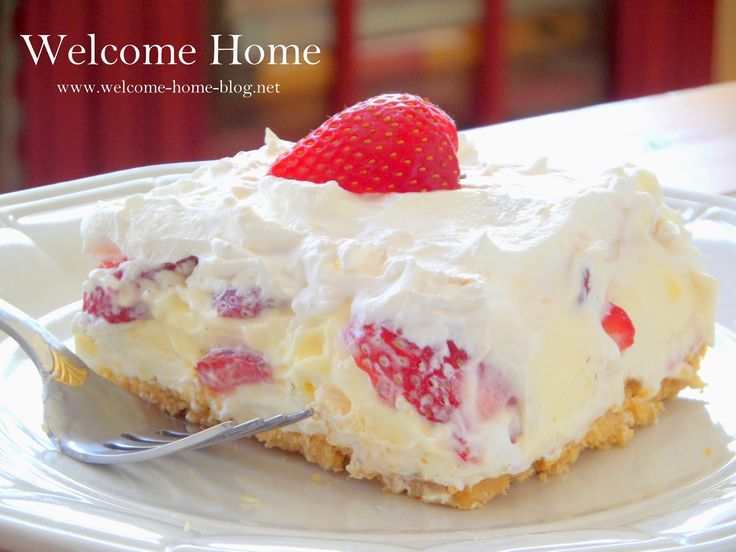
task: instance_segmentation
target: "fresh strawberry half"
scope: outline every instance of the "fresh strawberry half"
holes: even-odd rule
[[[227,288],[215,294],[213,298],[213,305],[218,315],[222,317],[231,318],[244,319],[253,318],[259,316],[264,309],[274,307],[274,302],[272,299],[264,298],[260,287],[255,286],[242,293],[234,288]]]
[[[421,347],[402,336],[401,330],[393,331],[383,326],[370,324],[360,327],[349,326],[344,333],[344,338],[358,366],[368,374],[380,398],[394,407],[397,396],[402,395],[422,416],[433,422],[445,423],[460,405],[461,367],[468,357],[465,351],[457,347],[453,341],[447,341],[448,353],[444,356],[427,346]]]
[[[268,174],[290,179],[323,183],[334,180],[343,188],[355,193],[419,192],[459,188],[458,136],[454,121],[437,106],[417,96],[405,94],[383,94],[358,103],[333,116],[286,152],[279,156],[271,168]]]
[[[603,318],[601,323],[604,330],[617,344],[621,352],[633,345],[635,336],[635,329],[633,323],[624,309],[610,302],[608,311]]]
[[[199,360],[195,368],[200,382],[204,387],[216,392],[227,392],[242,384],[250,384],[270,380],[272,375],[271,367],[260,354],[252,350],[237,348],[214,349]]]

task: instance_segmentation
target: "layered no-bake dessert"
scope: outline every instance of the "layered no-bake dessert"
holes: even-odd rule
[[[713,336],[716,285],[701,269],[699,257],[678,214],[665,205],[654,175],[629,166],[585,178],[537,165],[523,168],[480,162],[471,142],[457,134],[453,121],[437,107],[411,95],[383,95],[338,113],[295,145],[267,132],[265,146],[208,164],[173,183],[99,206],[82,223],[85,250],[99,262],[84,285],[83,311],[74,319],[77,352],[97,371],[171,412],[203,424],[268,416],[312,406],[316,415],[295,425],[257,437],[268,445],[298,452],[326,469],[345,470],[351,477],[379,479],[391,491],[461,508],[475,508],[507,490],[512,480],[563,472],[583,449],[626,444],[636,427],[656,422],[664,401],[686,386],[699,387],[698,364]]]

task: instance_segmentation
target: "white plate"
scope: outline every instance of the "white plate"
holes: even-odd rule
[[[265,449],[251,442],[230,443],[149,463],[113,467],[85,465],[57,454],[40,428],[39,380],[32,365],[9,339],[0,344],[0,549],[35,550],[43,548],[203,550],[209,548],[236,550],[374,549],[379,545],[388,550],[591,549],[604,550],[736,549],[736,410],[733,397],[736,354],[736,210],[736,201],[729,198],[667,191],[668,202],[681,209],[708,268],[721,282],[717,343],[704,362],[702,377],[710,384],[703,393],[690,391],[670,403],[659,424],[639,431],[627,448],[583,453],[570,473],[542,482],[534,480],[514,485],[509,496],[497,498],[482,510],[466,512],[430,505],[380,491],[379,485],[328,474],[290,454]],[[0,197],[0,295],[42,319],[56,335],[69,338],[69,321],[90,262],[81,255],[78,227],[81,215],[95,200],[130,194],[191,170],[195,164],[142,168]]]

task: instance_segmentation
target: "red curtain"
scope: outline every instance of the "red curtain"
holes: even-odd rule
[[[707,84],[712,81],[712,61],[714,22],[714,0],[619,0],[614,4],[611,96],[615,99],[625,99]]]
[[[43,0],[25,0],[18,4],[15,25],[19,63],[18,95],[22,113],[20,144],[24,185],[31,186],[148,164],[197,159],[206,131],[206,96],[194,94],[137,94],[58,91],[59,84],[109,84],[172,83],[206,83],[208,62],[206,9],[204,0],[109,1],[73,0],[50,2]],[[195,65],[94,65],[75,65],[69,62],[62,49],[54,66],[45,57],[35,66],[20,34],[33,34],[68,35],[64,43],[89,44],[89,33],[95,33],[98,48],[105,44],[115,44],[121,47],[126,44],[192,44],[199,52]]]

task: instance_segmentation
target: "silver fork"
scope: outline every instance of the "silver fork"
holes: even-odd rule
[[[250,436],[289,425],[313,415],[314,411],[308,408],[289,414],[280,414],[266,419],[258,418],[241,423],[225,422],[206,429],[167,415],[156,407],[95,373],[59,340],[29,316],[0,298],[0,328],[16,341],[28,355],[39,371],[43,384],[44,430],[55,445],[62,453],[83,462],[105,464],[111,464],[149,460],[185,450],[204,447],[227,440]]]

